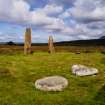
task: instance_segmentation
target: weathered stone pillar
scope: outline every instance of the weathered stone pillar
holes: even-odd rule
[[[49,53],[54,53],[55,51],[54,45],[53,42],[53,37],[51,36],[49,36],[48,45],[49,49]]]
[[[30,54],[31,52],[31,28],[26,28],[25,37],[25,38],[24,42],[25,40],[24,45],[24,54]]]

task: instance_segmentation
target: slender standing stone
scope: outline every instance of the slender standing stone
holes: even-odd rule
[[[51,36],[49,36],[48,45],[49,49],[49,53],[54,53],[55,51],[54,45],[53,42],[53,37]]]
[[[30,54],[31,52],[31,28],[26,28],[25,36],[24,49],[24,54]]]

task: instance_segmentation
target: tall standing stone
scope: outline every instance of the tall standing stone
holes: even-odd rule
[[[53,42],[53,37],[51,36],[49,36],[48,44],[49,50],[50,53],[54,53],[55,51],[54,45]]]
[[[24,49],[24,54],[30,54],[31,52],[31,28],[26,28],[25,36]]]

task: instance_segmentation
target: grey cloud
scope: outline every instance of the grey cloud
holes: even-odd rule
[[[23,37],[19,36],[21,35],[15,34],[2,34],[4,33],[0,34],[0,42],[7,42],[11,41],[18,42],[22,42],[23,41]]]
[[[76,0],[49,0],[49,3],[53,3],[58,5],[62,5],[67,8],[72,7],[70,6],[74,6],[73,5]]]
[[[84,0],[76,0],[75,4],[74,2],[74,7],[70,8],[70,11],[69,11],[74,18],[75,19],[80,22],[87,23],[97,21],[104,21],[105,19],[105,15],[103,11],[105,11],[105,1],[103,5],[103,0],[86,0],[88,1]]]
[[[63,26],[63,20],[60,19],[56,17],[50,17],[49,14],[58,14],[62,12],[63,11],[63,7],[61,6],[60,6],[53,4],[45,4],[47,5],[42,8],[37,8],[33,10],[30,10],[31,6],[26,2],[22,0],[1,0],[0,3],[0,20],[2,21],[14,23],[24,25],[29,25],[37,27],[42,28],[45,26],[50,25],[50,30],[51,28],[51,26],[55,26],[60,24],[60,25],[62,24]],[[5,8],[5,3],[8,6],[6,7]]]
[[[94,22],[87,24],[87,27],[93,29],[101,29],[99,30],[104,29],[105,29],[105,21],[101,21],[103,22]]]
[[[105,27],[105,12],[104,14],[105,8],[105,0],[46,0],[35,0],[19,0],[21,2],[18,2],[18,0],[1,0],[0,1],[0,7],[1,5],[0,12],[0,20],[3,21],[17,24],[29,26],[32,26],[34,30],[37,30],[42,31],[46,33],[52,33],[56,34],[55,36],[56,40],[64,40],[83,39],[96,38],[100,37],[102,32],[104,33]],[[5,38],[8,40],[13,40],[11,39],[18,40],[16,39],[23,40],[17,35],[18,36],[12,35],[11,37],[7,35],[5,35]],[[39,36],[41,37],[34,37],[34,39],[41,40],[43,39],[47,41],[47,37],[43,36]],[[39,7],[35,8],[36,7],[31,7],[31,4],[36,5],[38,2]],[[40,1],[42,1],[42,4],[40,4]],[[1,39],[3,39],[3,38],[1,35]],[[32,10],[30,9],[33,8]],[[42,5],[43,3],[43,7]],[[6,4],[6,8],[5,6]]]

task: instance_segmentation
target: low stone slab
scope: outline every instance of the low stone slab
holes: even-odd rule
[[[62,90],[68,86],[68,82],[67,79],[61,76],[48,76],[50,77],[46,77],[41,79],[36,80],[35,85],[36,88],[43,91],[64,91]]]
[[[82,65],[73,65],[72,68],[72,73],[78,76],[83,76],[94,75],[98,73],[98,69],[94,68],[92,68]]]

